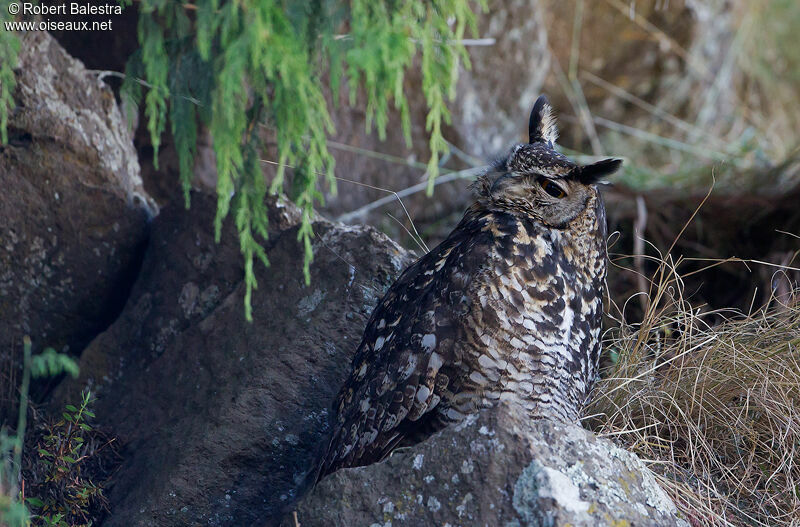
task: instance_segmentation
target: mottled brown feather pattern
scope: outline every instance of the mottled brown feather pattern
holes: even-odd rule
[[[550,106],[539,100],[531,117],[531,144],[513,146],[508,156],[475,182],[476,201],[446,240],[407,269],[386,293],[371,316],[353,361],[352,372],[337,398],[331,443],[320,467],[319,478],[341,467],[365,465],[383,459],[397,446],[415,443],[447,425],[503,399],[525,407],[532,418],[542,417],[574,422],[595,377],[600,349],[600,329],[606,265],[605,238],[605,210],[593,181],[620,166],[618,161],[608,160],[592,169],[576,165],[540,138],[554,135],[554,122],[541,123]],[[546,193],[545,179],[558,185],[565,195],[557,198]]]

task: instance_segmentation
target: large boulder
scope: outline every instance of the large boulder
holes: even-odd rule
[[[122,307],[141,260],[150,217],[158,211],[144,191],[131,136],[111,91],[61,48],[45,31],[20,34],[22,43],[16,75],[15,106],[11,113],[8,127],[9,143],[0,147],[0,221],[4,225],[0,234],[0,386],[0,423],[8,419],[13,412],[22,353],[22,336],[31,335],[37,351],[46,345],[76,353],[109,324]]]
[[[301,527],[421,525],[535,527],[545,526],[602,527],[633,526],[688,527],[688,523],[677,516],[675,506],[658,485],[650,472],[638,458],[576,425],[530,420],[523,410],[505,404],[470,417],[461,425],[449,428],[418,445],[395,453],[387,461],[365,467],[340,470],[322,481],[310,496],[299,504],[296,513]],[[294,527],[294,514],[284,519],[283,527]]]
[[[636,457],[574,425],[534,422],[506,405],[487,411],[381,463],[362,468],[342,470],[323,480],[306,500],[297,503],[329,437],[330,407],[345,378],[368,316],[381,295],[413,257],[385,236],[368,227],[350,227],[317,220],[311,286],[305,286],[301,271],[302,247],[297,242],[298,209],[280,200],[269,201],[271,233],[266,245],[270,268],[256,267],[259,286],[253,297],[253,323],[245,322],[243,271],[235,232],[229,221],[216,245],[211,230],[217,200],[197,193],[191,210],[169,205],[154,222],[147,254],[127,305],[115,323],[91,343],[81,357],[81,378],[64,382],[53,395],[53,411],[77,399],[79,390],[89,387],[95,395],[96,426],[118,438],[124,459],[106,490],[112,512],[102,521],[103,526],[292,525],[294,509],[304,527],[376,525],[405,521],[408,525],[644,525],[685,526],[646,468]]]
[[[304,284],[302,245],[297,242],[297,208],[277,200],[269,203],[271,234],[266,246],[271,267],[256,266],[258,287],[253,296],[253,323],[245,321],[243,271],[236,233],[228,221],[219,244],[214,243],[212,226],[217,199],[195,194],[191,210],[184,210],[182,204],[166,207],[153,224],[151,242],[128,304],[116,322],[89,345],[81,358],[81,378],[61,384],[54,398],[53,409],[76,399],[79,389],[89,386],[97,396],[97,423],[124,443],[124,460],[107,491],[112,512],[103,524],[112,526],[255,525],[271,517],[278,518],[295,500],[304,476],[314,466],[328,429],[328,410],[345,377],[368,316],[379,297],[411,259],[408,253],[370,227],[347,227],[317,220],[310,287]]]

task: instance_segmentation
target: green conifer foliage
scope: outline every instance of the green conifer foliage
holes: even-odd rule
[[[422,89],[428,108],[426,128],[430,135],[429,190],[431,194],[440,157],[447,149],[440,127],[451,119],[446,104],[453,97],[460,64],[470,65],[462,40],[467,29],[476,34],[475,8],[485,8],[485,0],[312,0],[301,2],[286,0],[197,0],[193,3],[164,0],[139,1],[138,36],[141,48],[129,60],[122,94],[135,106],[144,103],[146,123],[156,155],[168,122],[178,153],[182,186],[188,206],[198,129],[201,124],[210,130],[216,155],[218,208],[214,227],[218,239],[223,221],[232,211],[245,263],[246,317],[251,320],[251,295],[256,286],[254,259],[268,265],[263,243],[267,236],[266,194],[287,191],[303,212],[298,237],[304,248],[304,277],[310,282],[313,206],[322,202],[320,178],[335,192],[334,161],[325,140],[335,130],[324,94],[324,83],[331,87],[336,102],[342,83],[348,86],[350,105],[360,93],[366,97],[367,129],[385,137],[390,102],[398,109],[407,143],[411,143],[409,105],[403,90],[404,76],[410,67],[421,67]],[[277,143],[278,171],[268,189],[262,171],[261,147],[262,127],[267,127]],[[284,189],[284,167],[293,167],[292,189]]]
[[[5,30],[4,25],[0,30],[0,145],[8,142],[7,131],[8,113],[13,104],[12,98],[15,85],[15,79],[13,69],[17,62],[17,56],[19,49],[19,42],[13,32]],[[14,18],[9,14],[10,0],[0,0],[0,25],[10,21]]]

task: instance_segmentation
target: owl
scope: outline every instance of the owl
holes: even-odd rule
[[[522,406],[531,418],[548,418],[564,422],[575,421],[597,372],[606,267],[606,213],[595,183],[618,169],[622,160],[610,159],[579,166],[553,148],[558,132],[551,107],[544,96],[538,98],[529,117],[529,143],[516,145],[473,183],[475,199],[458,225],[443,242],[406,269],[374,309],[352,363],[352,371],[335,402],[332,439],[319,469],[317,480],[340,468],[365,465],[380,461],[398,447],[415,444],[444,427],[505,399]]]

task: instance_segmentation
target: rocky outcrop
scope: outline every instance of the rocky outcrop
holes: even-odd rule
[[[374,229],[317,221],[311,287],[302,283],[302,249],[297,241],[298,210],[282,201],[270,202],[269,269],[257,266],[259,286],[253,297],[254,323],[244,321],[242,270],[237,235],[228,223],[218,245],[211,234],[216,199],[197,194],[188,213],[178,201],[157,217],[139,277],[119,318],[90,344],[81,357],[81,378],[60,385],[50,404],[57,411],[87,386],[96,396],[96,424],[124,445],[124,460],[106,491],[112,512],[102,525],[231,525],[276,524],[295,506],[302,525],[644,525],[684,525],[641,461],[578,427],[527,421],[508,407],[487,412],[374,466],[340,471],[323,481],[308,498],[297,504],[299,490],[325,442],[331,402],[343,380],[370,311],[412,256]],[[11,144],[0,149],[0,182],[12,192],[0,197],[0,214],[13,222],[0,250],[2,324],[8,324],[14,350],[23,331],[44,336],[43,343],[79,349],[114,319],[128,294],[153,205],[142,189],[135,157],[112,95],[58,48],[44,33],[26,35],[19,76],[18,107],[11,119]],[[449,137],[470,154],[488,155],[524,134],[528,106],[541,87],[552,57],[546,34],[569,35],[572,17],[559,17],[562,28],[525,2],[510,2],[507,10],[494,10],[480,18],[481,36],[496,39],[492,46],[470,48],[474,71],[462,74]],[[364,132],[361,110],[341,109],[336,116],[340,142],[368,149],[387,151],[413,162],[427,160],[424,139],[407,149],[397,127],[390,127],[388,144]],[[382,187],[389,179],[393,189],[418,182],[418,168],[387,169],[385,163],[351,151],[337,150],[338,173]],[[426,198],[416,201],[423,221],[461,207],[467,194],[461,183],[438,195],[433,207]],[[327,211],[336,216],[384,194],[365,194],[344,182]],[[416,138],[423,138],[424,104],[413,105]],[[590,22],[612,33],[617,26],[594,19]],[[639,42],[630,42],[625,58],[639,50]]]
[[[418,445],[395,453],[385,462],[365,467],[340,470],[322,481],[308,498],[298,505],[297,517],[301,527],[434,525],[467,526],[571,526],[575,527],[630,526],[688,526],[687,522],[679,518],[673,504],[660,488],[652,475],[637,457],[575,425],[530,420],[522,410],[504,405],[471,417],[459,426],[449,428]],[[294,516],[284,519],[283,527],[294,527]]]
[[[153,223],[150,245],[128,303],[116,322],[88,346],[81,358],[81,377],[60,385],[52,401],[53,411],[74,400],[86,386],[96,395],[96,424],[123,444],[123,461],[106,490],[112,512],[102,521],[103,526],[278,525],[296,507],[302,526],[413,525],[626,525],[684,525],[645,467],[633,456],[577,427],[530,421],[507,406],[483,413],[377,465],[334,473],[298,504],[307,474],[313,470],[328,439],[331,403],[343,382],[368,317],[383,292],[413,257],[374,229],[317,221],[311,287],[304,284],[301,270],[302,250],[297,241],[298,209],[277,199],[269,203],[271,232],[266,244],[270,267],[257,266],[258,288],[253,297],[254,323],[244,321],[242,268],[237,238],[229,221],[217,245],[211,229],[217,200],[197,193],[188,212],[179,204],[167,207]]]
[[[113,93],[71,57],[44,31],[19,35],[22,41],[14,97],[16,104],[9,117],[9,144],[0,146],[0,217],[0,329],[0,423],[13,413],[24,335],[30,335],[38,352],[46,345],[77,354],[91,338],[106,327],[122,307],[139,264],[147,234],[148,219],[157,211],[142,187],[137,158],[128,129],[118,109]]]
[[[214,243],[212,226],[217,200],[198,194],[187,212],[180,203],[166,208],[153,223],[151,242],[131,298],[117,321],[88,347],[81,358],[81,378],[58,387],[53,409],[75,399],[79,390],[88,385],[96,394],[97,423],[124,443],[124,460],[107,491],[112,513],[102,524],[110,526],[256,525],[281,514],[294,501],[305,474],[312,468],[326,434],[329,408],[347,373],[369,313],[383,292],[410,260],[409,254],[373,228],[340,226],[322,221],[315,222],[315,253],[310,286],[303,284],[302,247],[297,241],[297,208],[281,202],[269,203],[271,233],[267,245],[270,268],[257,265],[258,288],[253,295],[253,324],[244,321],[242,261],[235,232],[228,224],[219,244]]]

